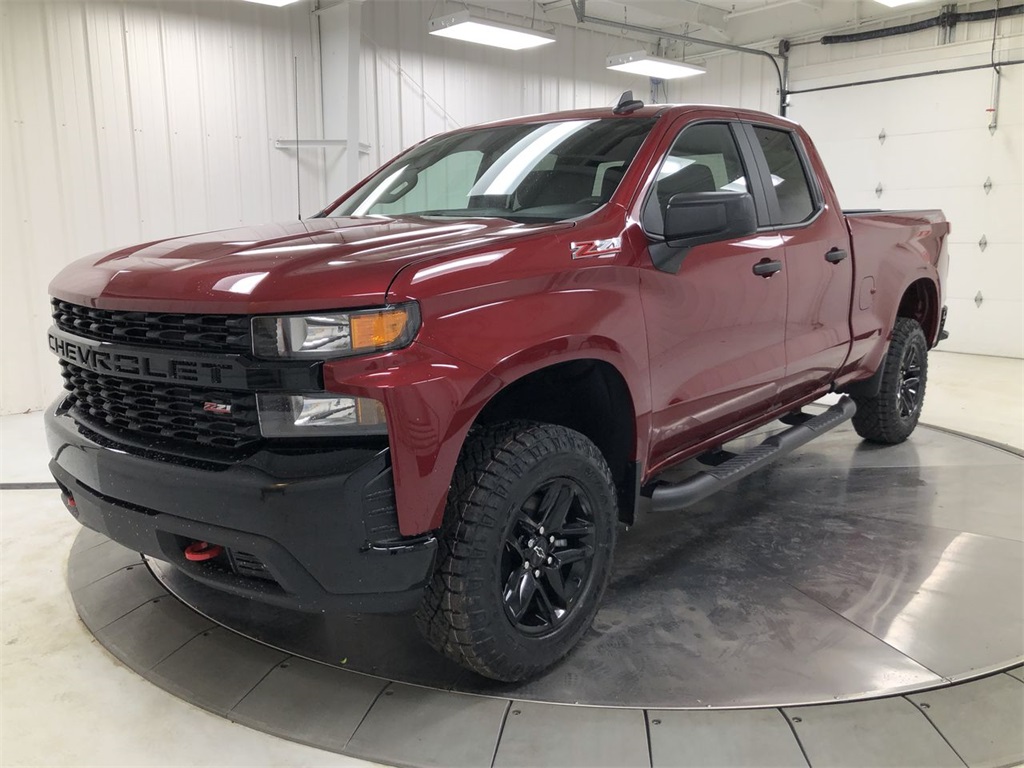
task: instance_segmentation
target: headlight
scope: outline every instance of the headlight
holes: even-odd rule
[[[383,405],[375,399],[327,394],[301,395],[258,394],[257,405],[261,432],[266,437],[295,437],[380,435],[388,433]]]
[[[252,322],[253,352],[258,358],[317,358],[324,359],[396,349],[409,345],[418,330],[420,321],[418,307],[414,302],[385,308],[339,313],[322,313],[309,315],[253,317]]]

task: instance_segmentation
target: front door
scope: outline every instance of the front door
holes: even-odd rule
[[[652,395],[652,430],[648,465],[653,471],[701,441],[771,409],[777,401],[778,381],[784,376],[787,282],[782,267],[785,251],[782,237],[773,231],[691,247],[675,274],[645,264],[641,274],[640,291],[647,327]],[[737,144],[739,126],[725,122],[710,122],[687,125],[672,141],[643,209],[643,226],[654,242],[662,235],[663,209],[669,198],[681,192],[741,191],[754,189]]]

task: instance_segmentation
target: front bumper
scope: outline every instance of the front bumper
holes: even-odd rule
[[[242,596],[308,611],[347,610],[366,612],[400,612],[414,609],[431,572],[437,543],[432,535],[404,539],[398,535],[388,452],[364,448],[343,448],[296,453],[262,450],[236,463],[220,465],[172,460],[153,453],[128,451],[75,422],[57,403],[44,417],[51,456],[50,470],[66,496],[75,499],[71,511],[82,524],[132,549],[172,563],[193,578]],[[198,563],[186,559],[184,549],[195,540],[224,546],[224,556]]]

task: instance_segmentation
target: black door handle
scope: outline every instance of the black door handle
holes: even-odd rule
[[[782,261],[774,260],[765,259],[753,265],[752,272],[756,275],[766,278],[782,270],[783,266]]]
[[[827,262],[835,264],[840,262],[848,257],[848,251],[837,248],[833,248],[824,255]]]

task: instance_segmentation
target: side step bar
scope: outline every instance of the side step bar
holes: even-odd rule
[[[848,397],[843,397],[839,402],[820,414],[766,439],[759,445],[745,453],[733,457],[718,466],[701,472],[678,483],[655,485],[651,494],[651,509],[655,512],[678,511],[704,499],[726,486],[737,481],[851,419],[856,411],[856,404]]]

